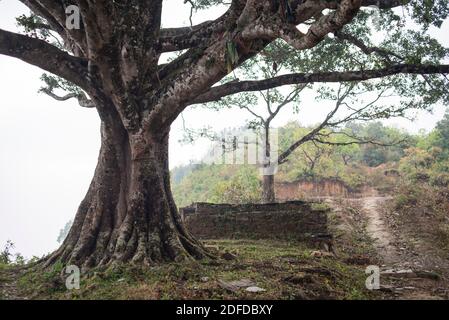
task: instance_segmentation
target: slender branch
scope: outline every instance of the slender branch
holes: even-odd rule
[[[323,128],[325,128],[329,121],[337,112],[342,104],[341,104],[345,97],[345,96],[337,100],[335,108],[327,115],[323,122],[300,139],[294,143],[278,157],[278,163],[281,164],[287,161],[287,159],[298,147],[307,142],[312,140]]]
[[[70,99],[75,98],[77,99],[80,106],[86,108],[94,108],[96,107],[93,101],[87,98],[87,96],[83,93],[71,93],[64,96],[59,96],[50,91],[51,90],[42,89],[41,91],[54,99],[58,101],[66,101]]]
[[[383,58],[388,62],[392,62],[391,61],[390,57],[394,57],[400,59],[398,60],[403,60],[403,58],[399,55],[391,51],[381,48],[372,46],[368,46],[364,44],[361,40],[352,35],[339,31],[335,32],[335,36],[340,39],[345,40],[351,43],[357,47],[363,52],[368,55],[373,54],[371,53],[376,53]]]
[[[286,96],[284,100],[277,106],[275,110],[270,116],[271,120],[272,119],[277,116],[277,115],[283,107],[289,104],[295,100],[299,95],[306,87],[306,85],[302,85],[296,88]]]
[[[255,117],[259,119],[262,123],[265,123],[266,121],[263,117],[259,115],[252,110],[251,109],[251,108],[245,105],[239,105],[238,107],[247,111]]]
[[[357,144],[358,145],[370,144],[378,146],[387,147],[395,146],[403,143],[408,142],[408,139],[406,138],[395,141],[389,142],[383,142],[377,141],[371,138],[364,138],[355,136],[343,131],[331,131],[325,134],[318,133],[312,140],[318,143],[323,144],[335,146],[345,146]],[[328,137],[334,135],[343,135],[351,139],[355,139],[353,141],[337,142],[329,141],[318,138],[319,136],[324,137]]]
[[[353,89],[353,85],[348,85],[344,91],[343,89],[344,85],[340,84],[337,93],[336,101],[334,109],[332,110],[320,124],[294,143],[286,150],[280,155],[278,159],[278,163],[281,164],[286,162],[288,157],[298,148],[305,143],[311,141],[315,144],[315,140],[319,142],[316,137],[322,135],[323,137],[322,130],[327,127],[334,127],[341,123],[349,121],[349,117],[344,120],[334,122],[330,122],[342,106],[346,105],[345,100],[351,93]],[[360,112],[371,105],[375,102],[370,102],[372,103],[368,103],[367,107],[361,109]],[[377,102],[377,99],[373,100]]]
[[[330,83],[339,82],[360,81],[400,74],[445,74],[449,73],[449,65],[424,65],[402,64],[395,64],[382,69],[374,70],[351,71],[339,72],[305,73],[296,73],[284,75],[263,80],[243,81],[225,84],[213,87],[193,100],[190,104],[204,103],[218,100],[223,97],[233,94],[245,91],[256,91],[265,90],[286,85],[306,83],[328,82]]]

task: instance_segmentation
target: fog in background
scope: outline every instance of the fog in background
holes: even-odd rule
[[[9,239],[15,243],[17,251],[28,257],[49,253],[57,247],[56,241],[59,231],[69,219],[73,219],[78,206],[86,192],[94,172],[100,143],[99,120],[95,110],[79,108],[75,100],[64,102],[58,102],[45,95],[36,93],[42,84],[39,78],[43,71],[18,60],[0,55],[0,247]],[[210,126],[217,130],[244,125],[248,115],[243,111],[231,111],[215,112],[189,108],[184,113],[184,119],[187,126],[197,128]],[[201,158],[210,146],[208,141],[202,140],[194,145],[184,145],[179,142],[183,135],[183,121],[179,118],[172,126],[170,146],[170,167],[188,163],[193,160]],[[301,115],[295,115],[287,108],[272,125],[277,126],[282,125],[291,120],[297,120],[306,125],[318,123],[329,110],[327,106],[317,104],[311,95],[302,99]],[[189,7],[183,4],[183,0],[166,0],[164,4],[163,27],[173,27],[189,25]],[[432,114],[421,112],[414,123],[403,119],[390,120],[385,123],[416,132],[421,129],[431,130],[444,113],[444,106],[438,106]],[[26,7],[14,0],[0,1],[0,28],[17,32],[15,17],[29,12]],[[194,23],[216,18],[223,12],[223,8],[217,8],[195,16]],[[441,30],[437,30],[433,33],[445,46],[449,46],[447,34],[449,30],[447,21]]]

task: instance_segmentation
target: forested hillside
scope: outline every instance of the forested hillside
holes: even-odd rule
[[[411,180],[425,176],[434,184],[445,184],[447,179],[448,125],[448,113],[439,123],[437,127],[429,133],[422,133],[413,135],[401,130],[383,125],[380,121],[363,124],[350,124],[341,130],[362,137],[370,137],[372,143],[361,143],[345,144],[352,139],[344,135],[333,135],[327,140],[336,143],[332,145],[307,142],[295,151],[286,163],[281,164],[275,177],[276,183],[300,181],[319,181],[329,179],[343,182],[350,190],[357,191],[365,185],[380,189],[387,187],[389,175],[399,175],[406,180]],[[256,166],[246,165],[235,165],[193,164],[188,166],[178,167],[172,170],[174,196],[179,206],[185,206],[197,201],[239,203],[260,201],[261,187],[261,178]],[[279,129],[279,145],[281,149],[304,136],[311,129],[296,122],[290,122]]]

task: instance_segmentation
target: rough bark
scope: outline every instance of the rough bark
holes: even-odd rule
[[[272,153],[270,141],[270,125],[271,119],[264,123],[264,137],[263,142],[265,158],[263,171],[262,194],[262,203],[271,203],[275,202],[274,175],[274,171],[272,165],[273,158],[271,160]]]
[[[57,261],[87,267],[106,265],[115,262],[128,262],[149,264],[164,261],[177,261],[191,257],[201,258],[207,255],[200,243],[195,240],[184,227],[170,191],[170,183],[168,167],[168,129],[153,136],[144,136],[137,134],[129,135],[122,125],[118,116],[110,116],[102,118],[102,143],[98,162],[92,182],[87,193],[78,210],[72,227],[62,246],[45,262],[48,266]]]
[[[276,201],[275,195],[274,182],[274,175],[264,175],[263,178],[263,190],[262,199],[263,203],[272,203]]]

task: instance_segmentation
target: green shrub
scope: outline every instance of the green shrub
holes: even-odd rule
[[[403,208],[409,205],[410,203],[410,199],[407,195],[401,194],[399,194],[395,199],[395,205],[396,209]]]
[[[420,195],[420,190],[416,187],[412,185],[406,184],[401,186],[398,190],[396,195],[394,199],[394,202],[396,210],[400,210],[401,209],[406,208],[417,205]]]
[[[234,203],[238,204],[247,203],[255,203],[260,202],[261,188],[261,183],[257,174],[257,171],[252,168],[242,166],[230,180],[226,181],[220,182],[214,187],[212,192],[211,201],[217,203]]]
[[[409,179],[416,183],[428,182],[430,179],[430,175],[426,172],[422,171],[418,171],[413,173],[408,176]]]
[[[430,181],[430,182],[433,186],[440,187],[448,187],[449,185],[449,173],[445,172],[441,173],[437,173],[432,175]]]

